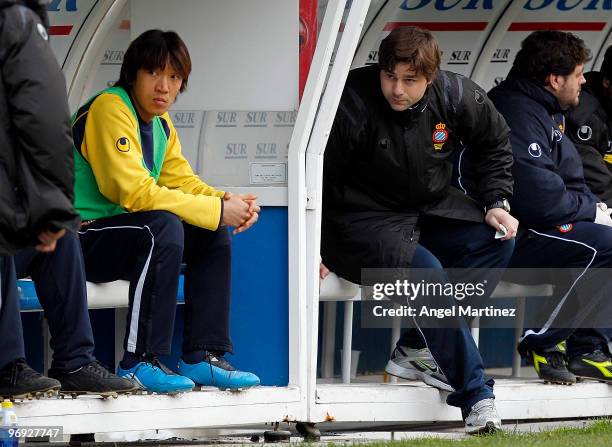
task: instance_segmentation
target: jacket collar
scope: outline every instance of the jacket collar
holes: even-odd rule
[[[530,79],[518,74],[513,68],[504,82],[502,83],[504,87],[513,90],[517,90],[545,107],[548,112],[552,115],[564,112],[555,96],[550,92]]]

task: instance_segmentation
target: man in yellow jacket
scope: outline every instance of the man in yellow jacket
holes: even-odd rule
[[[255,374],[235,370],[222,355],[233,350],[229,332],[231,261],[231,241],[226,226],[234,226],[236,234],[250,228],[257,220],[260,209],[252,195],[240,196],[217,190],[203,182],[194,172],[182,154],[179,138],[167,112],[179,93],[185,90],[191,69],[191,60],[185,44],[176,33],[149,29],[131,43],[125,54],[119,81],[90,100],[74,114],[72,128],[75,145],[75,205],[84,223],[79,233],[85,259],[87,279],[94,282],[105,282],[121,279],[130,280],[129,305],[124,356],[118,368],[118,375],[135,379],[146,390],[161,393],[172,393],[191,390],[195,384],[216,386],[223,389],[244,388],[256,385],[260,382]],[[179,277],[182,262],[186,262],[185,279],[185,314],[183,352],[177,375],[160,363],[156,356],[170,353]]]

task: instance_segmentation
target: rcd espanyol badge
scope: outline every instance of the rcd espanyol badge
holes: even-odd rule
[[[441,150],[444,144],[448,138],[448,131],[445,129],[446,125],[441,122],[435,125],[436,130],[432,133],[432,142],[433,140],[435,150]]]

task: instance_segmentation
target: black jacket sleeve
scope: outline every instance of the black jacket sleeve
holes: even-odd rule
[[[73,146],[70,128],[70,121],[64,77],[49,45],[46,31],[37,15],[28,8],[18,5],[14,5],[3,10],[3,24],[0,36],[2,67],[2,78],[6,95],[6,105],[11,118],[10,131],[20,166],[21,186],[28,204],[33,231],[65,229],[75,232],[79,224],[79,218],[73,207]]]
[[[473,161],[478,180],[476,187],[484,206],[502,198],[511,199],[513,192],[512,164],[513,164],[512,148],[509,137],[510,130],[503,117],[497,110],[484,91],[476,84],[467,78],[460,76],[456,78],[459,83],[458,90],[462,93],[455,112],[456,130],[463,144],[471,149],[474,154]]]

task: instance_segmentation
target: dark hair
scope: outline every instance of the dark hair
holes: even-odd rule
[[[612,45],[610,45],[607,49],[604,56],[604,59],[601,66],[600,72],[603,76],[612,81]]]
[[[165,68],[169,62],[182,78],[181,92],[185,91],[191,69],[191,60],[187,47],[178,34],[172,31],[165,32],[155,29],[146,31],[131,42],[124,56],[119,79],[115,85],[123,88],[129,92],[136,78],[137,70],[142,69],[152,70]]]
[[[408,26],[394,29],[381,43],[379,49],[379,66],[381,70],[392,71],[398,63],[407,63],[413,66],[416,73],[424,75],[428,80],[432,80],[440,67],[440,62],[441,58],[438,43],[435,37],[429,31],[416,27]]]
[[[551,75],[569,76],[575,69],[577,65],[583,64],[591,59],[591,53],[586,47],[583,40],[571,33],[554,30],[540,30],[532,33],[523,40],[512,67],[519,73],[541,85],[546,85],[546,78]]]

